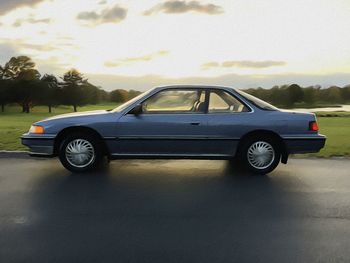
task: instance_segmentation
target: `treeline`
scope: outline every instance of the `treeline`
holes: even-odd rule
[[[6,105],[15,103],[21,105],[23,112],[29,113],[31,108],[37,105],[46,105],[50,113],[52,108],[61,105],[69,105],[73,107],[74,111],[77,111],[77,107],[89,104],[97,104],[103,102],[109,102],[122,103],[140,94],[139,91],[132,90],[128,91],[120,89],[108,92],[99,87],[94,86],[78,70],[72,69],[68,71],[60,77],[49,74],[41,75],[35,67],[35,63],[27,56],[12,57],[4,66],[0,66],[0,99],[1,111],[4,111]],[[318,86],[301,87],[296,84],[289,85],[275,86],[270,89],[259,88],[245,90],[249,93],[261,99],[283,108],[320,106],[321,105],[350,104],[350,85],[342,87],[334,86],[327,88],[322,88]]]
[[[77,111],[77,107],[89,104],[95,104],[103,102],[111,102],[122,103],[141,93],[133,90],[128,91],[120,89],[108,92],[90,83],[78,70],[72,69],[68,71],[61,77],[57,77],[51,74],[46,74],[42,76],[35,67],[35,63],[28,56],[13,57],[3,66],[0,65],[0,96],[1,112],[5,111],[5,105],[15,103],[21,105],[23,112],[29,113],[31,108],[37,105],[46,105],[50,113],[52,108],[61,105],[69,105],[73,107],[74,111]]]
[[[275,86],[270,89],[265,89],[261,88],[251,89],[245,90],[250,94],[268,102],[276,106],[281,107],[287,108],[300,107],[310,107],[323,105],[346,104],[350,104],[350,85],[345,86],[343,87],[333,86],[326,88],[321,88],[321,86],[317,86],[301,87],[296,84],[289,85]]]

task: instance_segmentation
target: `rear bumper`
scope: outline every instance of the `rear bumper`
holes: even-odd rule
[[[288,154],[299,153],[313,153],[318,152],[324,147],[326,139],[326,136],[318,134],[314,135],[306,136],[302,136],[284,137],[283,139],[285,143]]]
[[[23,134],[21,137],[21,141],[23,145],[27,146],[29,149],[29,154],[30,156],[43,157],[53,157],[54,155],[54,138],[56,137],[49,135],[39,135]]]

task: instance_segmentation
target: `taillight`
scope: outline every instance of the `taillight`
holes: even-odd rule
[[[316,121],[312,121],[310,122],[309,123],[309,129],[310,131],[314,131],[317,132],[319,130],[318,125]]]

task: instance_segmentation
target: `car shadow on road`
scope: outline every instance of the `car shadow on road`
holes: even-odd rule
[[[159,262],[210,262],[243,260],[252,261],[262,256],[267,260],[273,262],[284,257],[297,261],[297,257],[303,249],[303,244],[290,237],[303,234],[303,227],[290,219],[303,215],[310,203],[296,192],[289,191],[302,182],[293,179],[292,174],[277,170],[272,175],[256,176],[242,173],[223,161],[187,161],[120,160],[113,163],[103,171],[83,175],[71,174],[58,166],[44,169],[33,184],[30,203],[32,213],[36,215],[32,227],[26,233],[35,235],[35,239],[28,243],[34,252],[44,247],[46,262],[58,259],[67,260],[100,261],[104,259],[134,262],[146,261]],[[281,250],[284,254],[268,253]]]

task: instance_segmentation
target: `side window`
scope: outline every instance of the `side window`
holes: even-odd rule
[[[216,91],[210,91],[208,112],[211,113],[220,113],[225,112],[223,113],[232,112],[245,112],[249,111],[247,107],[241,102],[233,96],[225,91],[221,91],[220,90]]]
[[[172,89],[168,90],[161,91],[150,98],[143,102],[143,112],[148,113],[183,113],[204,112],[205,108],[205,90],[186,90]]]

